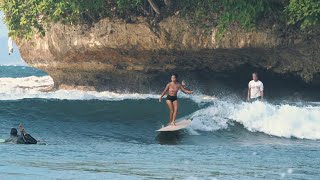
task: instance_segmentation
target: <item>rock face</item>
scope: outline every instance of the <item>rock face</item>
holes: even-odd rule
[[[225,34],[223,38],[218,38],[215,27],[210,30],[193,27],[178,17],[170,17],[163,20],[155,27],[151,27],[146,19],[139,18],[133,23],[127,23],[121,20],[104,19],[91,26],[84,25],[80,26],[67,26],[59,24],[53,25],[44,38],[36,36],[28,41],[20,40],[18,43],[22,57],[29,65],[45,70],[53,79],[56,87],[87,87],[98,90],[108,90],[149,91],[164,86],[164,82],[168,81],[172,72],[178,73],[185,79],[195,82],[199,85],[210,86],[212,79],[234,80],[238,79],[247,81],[251,71],[255,70],[267,77],[278,77],[316,86],[320,85],[319,77],[320,69],[320,35],[287,35],[275,26],[265,29],[252,32],[232,31]]]

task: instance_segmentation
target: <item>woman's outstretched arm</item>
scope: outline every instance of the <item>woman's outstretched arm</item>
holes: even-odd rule
[[[165,95],[169,88],[169,83],[168,83],[165,88],[159,99],[159,102],[161,102],[163,96]]]
[[[185,86],[180,85],[180,87],[181,91],[187,94],[192,94],[193,92],[194,91],[187,90],[183,87]]]

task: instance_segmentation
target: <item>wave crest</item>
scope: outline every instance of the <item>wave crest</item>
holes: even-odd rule
[[[180,98],[188,98],[198,104],[201,108],[187,117],[193,120],[190,130],[197,131],[214,131],[228,128],[232,122],[237,122],[241,124],[248,130],[254,132],[262,132],[270,135],[289,138],[294,137],[304,139],[320,139],[320,108],[319,104],[307,105],[288,105],[290,104],[276,105],[265,102],[256,102],[250,103],[238,101],[226,100],[220,100],[214,97],[205,95],[197,94],[190,96],[179,94]],[[49,76],[43,76],[41,77],[32,76],[20,78],[0,78],[0,100],[16,100],[28,98],[58,99],[77,100],[89,100],[93,99],[113,101],[117,101],[127,99],[157,99],[160,95],[152,94],[126,93],[118,93],[106,91],[104,92],[86,91],[74,90],[61,90],[50,92],[43,92],[42,89],[53,86],[53,79]],[[299,101],[297,104],[301,104]]]
[[[216,101],[215,104],[195,112],[190,116],[193,119],[192,130],[209,131],[214,131],[228,128],[230,122],[237,122],[243,125],[248,130],[252,132],[261,132],[269,135],[288,138],[295,137],[301,139],[310,139],[315,140],[320,139],[320,107],[307,105],[302,106],[298,106],[286,104],[282,105],[275,105],[265,102],[252,102],[254,103],[241,102],[237,104],[224,101]]]

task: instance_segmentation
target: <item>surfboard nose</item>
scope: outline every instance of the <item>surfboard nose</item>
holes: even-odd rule
[[[164,127],[163,125],[162,128],[161,128],[155,131],[161,132],[162,131],[175,131],[186,128],[187,127],[191,124],[191,120],[187,119],[185,120],[184,120],[174,123],[177,125],[169,125]]]

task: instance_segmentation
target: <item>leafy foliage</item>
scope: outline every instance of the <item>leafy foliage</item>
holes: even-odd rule
[[[258,20],[268,13],[270,9],[269,4],[264,0],[250,0],[252,1],[244,0],[224,0],[226,1],[222,1],[222,6],[223,8],[218,26],[222,30],[223,30],[227,29],[229,25],[237,24],[241,26],[243,28],[250,29],[254,28]]]
[[[218,35],[222,35],[225,31],[233,27],[239,28],[238,27],[246,29],[251,29],[255,27],[259,19],[261,19],[269,14],[271,10],[271,6],[268,2],[268,0],[215,0],[217,1],[209,0],[180,0],[179,6],[182,11],[183,15],[190,19],[194,24],[203,26],[204,27],[208,27],[217,26],[219,31],[218,30]]]
[[[303,29],[307,28],[308,27],[313,26],[317,24],[320,24],[320,1],[318,0],[291,0],[286,10],[287,10],[290,18],[289,24],[297,24]]]
[[[129,16],[153,16],[153,13],[146,13],[147,9],[148,0],[0,0],[0,8],[5,14],[5,22],[9,28],[10,36],[25,38],[30,38],[36,33],[44,35],[46,28],[52,23],[60,22],[66,24],[92,23],[106,17],[114,17],[126,19]],[[181,12],[180,14],[194,25],[206,28],[214,27],[218,27],[220,35],[230,28],[238,28],[251,29],[255,28],[260,20],[267,19],[275,11],[286,12],[284,13],[277,13],[283,16],[287,13],[290,25],[300,25],[302,29],[315,25],[320,23],[320,5],[319,0],[286,0],[282,1],[260,0],[171,0],[175,6],[170,9],[169,15],[175,12]],[[153,0],[163,10],[165,6],[164,0]],[[285,19],[282,17],[276,17],[279,19]],[[278,6],[278,8],[273,7]]]
[[[0,8],[5,14],[5,22],[9,28],[10,36],[25,38],[31,38],[36,32],[44,35],[46,27],[52,23],[59,22],[67,24],[81,23],[85,22],[88,23],[96,21],[107,16],[122,16],[135,8],[141,4],[142,0],[118,0],[114,1],[98,0],[91,1],[87,0],[13,0],[1,0],[5,2],[2,3]]]

